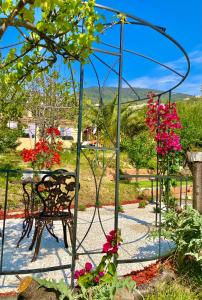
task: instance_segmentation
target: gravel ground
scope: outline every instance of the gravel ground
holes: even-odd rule
[[[44,231],[42,241],[38,258],[35,262],[31,262],[33,251],[27,251],[32,239],[25,238],[21,243],[20,248],[16,248],[17,242],[21,234],[22,228],[22,219],[10,219],[6,221],[6,233],[4,248],[3,270],[8,270],[40,268],[55,266],[71,263],[71,246],[67,251],[63,246],[62,227],[60,222],[54,222],[54,232],[59,238],[59,244],[45,229]],[[153,241],[149,236],[150,229],[155,220],[155,215],[153,212],[153,206],[149,204],[143,209],[139,209],[137,204],[123,205],[124,213],[119,213],[119,226],[124,241],[119,252],[119,259],[124,259],[137,258],[142,259],[151,257],[158,254],[159,248],[158,241]],[[78,212],[78,222],[77,245],[83,241],[79,249],[79,253],[83,253],[84,255],[80,255],[76,266],[78,269],[83,267],[86,261],[90,261],[95,265],[99,262],[102,255],[98,254],[85,254],[85,252],[98,251],[102,249],[102,246],[105,241],[105,237],[99,221],[99,217],[102,222],[103,228],[106,233],[113,229],[114,219],[114,206],[107,206],[99,209],[99,215],[97,211],[94,216],[94,213],[94,208],[89,208],[82,212]],[[19,283],[18,279],[14,275],[0,276],[0,293],[16,290]],[[122,264],[118,266],[118,274],[123,275],[129,273],[134,270],[142,269],[146,266],[154,262],[154,260],[140,263]],[[36,275],[57,280],[62,279],[69,283],[70,277],[70,270],[61,270]],[[172,245],[166,241],[161,240],[161,253],[164,254],[170,250]],[[90,225],[93,215],[94,217],[93,224],[84,240],[83,238]],[[2,220],[0,225],[2,228]]]

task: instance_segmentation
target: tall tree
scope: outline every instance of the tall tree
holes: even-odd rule
[[[18,144],[17,140],[19,136],[21,136],[22,132],[21,130],[22,126],[20,121],[23,114],[24,108],[25,98],[25,94],[22,89],[16,90],[14,86],[7,86],[4,80],[3,72],[1,70],[0,75],[0,152],[6,152],[15,149]],[[13,129],[8,127],[8,126],[11,121],[17,122],[17,128]],[[11,94],[15,96],[12,99]]]
[[[117,117],[117,96],[115,96],[113,101],[102,104],[98,107],[92,103],[88,106],[86,114],[86,118],[88,118],[88,122],[89,126],[96,127],[100,137],[100,141],[106,145],[113,144],[115,145],[116,141]],[[141,106],[122,105],[121,112],[120,123],[121,121],[121,133],[122,137],[127,136],[131,138],[144,130],[146,130],[146,126],[144,121],[145,115],[145,110],[143,110]]]
[[[27,112],[31,112],[32,116],[39,127],[42,134],[45,127],[57,127],[66,121],[71,122],[72,126],[76,123],[76,119],[78,104],[74,94],[71,89],[72,83],[59,77],[59,72],[54,71],[47,74],[42,74],[31,82],[26,88],[27,92],[26,108]]]
[[[17,35],[13,32],[13,45],[10,45],[11,50],[2,52],[4,57],[0,67],[7,71],[5,75],[7,83],[13,83],[20,84],[26,79],[31,81],[34,75],[48,70],[55,64],[59,56],[63,57],[64,64],[75,60],[85,62],[88,57],[91,50],[92,43],[97,40],[97,32],[102,29],[101,24],[97,22],[99,17],[94,8],[95,0],[90,0],[87,2],[80,0],[46,0],[42,1],[38,0],[2,0],[0,3],[0,10],[2,14],[0,20],[0,38],[2,39],[5,33],[9,27],[14,27],[21,38],[17,39]],[[83,23],[84,30],[80,27]],[[14,41],[16,35],[16,43]],[[10,46],[6,45],[6,49]]]

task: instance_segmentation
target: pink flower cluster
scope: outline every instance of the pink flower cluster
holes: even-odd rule
[[[154,94],[149,94],[150,98],[148,102],[147,109],[146,119],[146,123],[152,132],[156,132],[155,139],[157,143],[157,154],[164,156],[171,152],[181,151],[182,148],[180,144],[180,140],[179,136],[175,132],[176,129],[181,129],[182,127],[176,108],[176,103],[163,104],[159,104],[158,101],[154,101]]]
[[[89,262],[88,261],[85,265],[85,269],[77,270],[75,271],[74,278],[77,279],[81,276],[83,276],[86,272],[90,272],[91,271],[93,267],[91,263]]]
[[[112,272],[112,265],[114,265],[114,269],[116,270],[116,268],[112,261],[112,259],[116,256],[118,256],[118,249],[122,241],[121,234],[120,230],[111,230],[108,235],[106,235],[107,242],[103,245],[103,250],[102,252],[106,254],[102,257],[100,264],[95,268],[93,268],[92,264],[89,262],[86,263],[84,269],[79,270],[75,270],[74,277],[77,281],[78,286],[83,287],[81,286],[85,287],[94,286],[101,282],[106,282],[105,280],[111,281],[109,280],[115,275],[116,271]]]
[[[107,242],[103,245],[103,249],[102,252],[105,253],[110,254],[114,254],[118,252],[118,247],[120,246],[120,242],[119,237],[116,230],[111,230],[113,231],[110,231],[108,235],[106,235]]]
[[[181,145],[180,144],[180,139],[178,135],[175,132],[171,131],[170,133],[164,132],[160,132],[156,134],[155,140],[156,140],[158,144],[157,149],[157,153],[162,155],[163,156],[172,151],[181,151],[182,149]]]
[[[85,268],[80,270],[76,270],[74,274],[74,279],[78,279],[77,280],[82,276],[86,275],[87,273],[91,273],[93,271],[93,267],[91,263],[90,262],[86,262],[85,267]],[[99,279],[105,275],[106,274],[102,271],[101,271],[97,274],[95,273],[93,280],[96,284],[97,283],[101,280]]]

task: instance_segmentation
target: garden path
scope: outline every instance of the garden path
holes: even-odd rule
[[[31,238],[24,238],[19,248],[15,248],[21,233],[22,223],[22,219],[8,219],[6,222],[6,235],[4,249],[4,269],[14,270],[19,269],[30,269],[48,267],[71,263],[71,246],[68,251],[63,247],[62,227],[59,221],[54,223],[54,231],[59,238],[59,244],[45,230],[43,236],[39,256],[35,262],[30,262],[34,253],[27,250],[31,242]],[[124,241],[120,249],[119,254],[120,259],[140,258],[142,259],[151,257],[158,254],[159,248],[158,240],[156,241],[148,237],[150,230],[155,221],[155,215],[153,212],[153,205],[149,204],[143,209],[138,208],[138,204],[129,204],[123,206],[124,212],[119,214],[119,226]],[[93,224],[86,238],[83,242],[79,250],[81,254],[87,251],[101,251],[105,238],[99,220],[99,215],[104,229],[106,233],[113,229],[114,223],[114,206],[107,206],[99,209],[100,215],[96,212]],[[94,212],[94,208],[92,207],[78,213],[78,225],[77,246],[81,242],[91,222]],[[17,278],[13,276],[0,276],[0,293],[16,290],[19,282]],[[143,263],[122,264],[118,266],[118,274],[123,275],[135,270],[141,269],[155,261],[141,262]],[[62,271],[55,271],[41,274],[40,276],[57,280],[63,279],[68,282],[70,281],[70,270],[64,270]],[[90,261],[95,265],[100,262],[101,254],[91,254],[89,255],[80,255],[76,267],[79,269],[83,267],[86,261]],[[164,254],[170,250],[172,246],[168,241],[161,240],[161,253]],[[3,225],[1,220],[0,226]]]

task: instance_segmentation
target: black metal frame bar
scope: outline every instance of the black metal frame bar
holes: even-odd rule
[[[121,96],[122,82],[123,62],[123,41],[124,29],[124,25],[122,22],[120,25],[120,56],[119,67],[118,86],[118,94],[117,113],[117,122],[116,141],[116,168],[115,187],[115,212],[114,229],[118,231],[118,217],[119,199],[119,188],[120,168],[120,130],[121,125],[120,121],[121,115]]]

